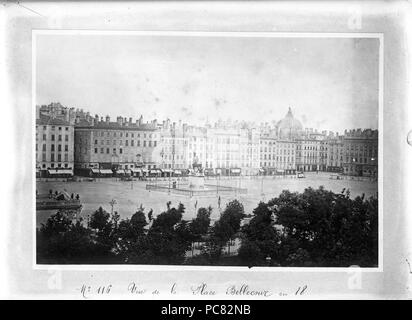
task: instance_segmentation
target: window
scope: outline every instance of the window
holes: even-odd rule
[[[94,153],[98,154],[96,153],[98,153],[98,148],[94,148]]]
[[[98,140],[96,138],[95,143],[96,146],[98,144]]]
[[[146,140],[144,140],[143,146],[146,147]]]
[[[70,140],[68,138],[70,137],[67,135],[65,135],[65,141],[68,142]]]
[[[54,153],[52,153],[51,156],[51,158],[50,158],[53,163],[54,159]]]
[[[68,159],[68,154],[65,154],[64,157],[64,161],[66,161],[67,163]]]
[[[42,151],[46,151],[46,144],[43,144],[42,149]]]
[[[58,151],[61,152],[62,150],[60,143],[58,146]]]
[[[131,140],[131,146],[134,146],[134,140]]]
[[[62,141],[62,135],[58,135],[58,141]]]
[[[122,151],[122,149],[119,149],[120,154],[124,153]]]
[[[68,131],[69,128],[67,127],[65,127],[65,131]]]
[[[64,165],[65,168],[68,168],[68,164],[66,162]],[[66,161],[67,161],[67,160],[66,159]]]
[[[128,146],[128,140],[125,140],[125,146]],[[127,134],[126,135],[127,137]]]
[[[107,148],[106,151],[107,154],[111,153],[110,152],[109,148]]]
[[[103,155],[104,151],[104,148],[101,148],[101,152]]]
[[[58,162],[59,162],[63,161],[61,159],[61,154],[58,154]]]
[[[62,129],[62,127],[58,127],[58,130],[61,131]]]
[[[140,146],[140,140],[137,140],[137,146]]]
[[[51,135],[51,140],[54,141],[55,141],[55,135],[53,135],[55,134]]]
[[[51,151],[54,152],[55,150],[55,145],[52,144],[51,147]]]
[[[46,141],[46,134],[43,134],[43,141]]]
[[[152,141],[149,141],[149,147],[153,146],[152,145]]]
[[[48,128],[45,126],[43,126],[43,130],[46,130]]]

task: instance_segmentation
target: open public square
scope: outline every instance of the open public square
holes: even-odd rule
[[[221,208],[224,209],[225,204],[234,199],[238,199],[244,206],[246,214],[252,213],[253,210],[261,200],[266,201],[278,196],[284,189],[293,192],[302,192],[307,187],[317,188],[322,185],[328,190],[338,193],[344,189],[349,189],[351,198],[365,194],[366,198],[374,195],[378,192],[378,182],[369,179],[354,177],[347,177],[341,180],[331,179],[331,174],[322,172],[305,173],[305,178],[266,176],[221,178],[218,182],[215,178],[206,180],[206,184],[211,184],[247,188],[247,194],[228,193],[211,196],[196,196],[192,197],[164,192],[146,190],[147,181],[121,181],[115,178],[99,179],[95,181],[68,182],[58,181],[37,181],[38,194],[47,194],[49,190],[58,191],[66,190],[70,194],[79,194],[82,205],[81,216],[85,218],[100,207],[110,212],[112,199],[116,200],[113,209],[118,212],[123,219],[131,217],[142,204],[146,212],[153,208],[154,216],[166,210],[166,202],[171,201],[176,207],[181,201],[186,208],[183,218],[189,220],[195,217],[195,205],[197,208],[210,206],[213,208],[211,219],[215,220],[219,218],[218,196],[221,196]],[[50,215],[55,212],[49,210],[37,210],[37,226],[45,222]],[[168,179],[159,179],[156,183],[168,185]]]

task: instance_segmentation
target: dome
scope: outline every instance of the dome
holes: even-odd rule
[[[279,138],[290,139],[291,139],[299,135],[303,128],[301,122],[293,117],[292,111],[290,107],[287,114],[283,119],[278,122],[278,134]]]

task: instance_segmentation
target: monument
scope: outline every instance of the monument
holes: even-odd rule
[[[192,169],[191,169],[189,174],[188,177],[189,188],[192,189],[196,190],[200,190],[204,189],[205,185],[205,177],[203,171],[202,165],[199,162],[199,160],[195,152],[192,165]]]

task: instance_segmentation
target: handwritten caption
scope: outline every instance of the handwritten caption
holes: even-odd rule
[[[116,294],[127,294],[137,296],[152,296],[186,294],[190,294],[194,296],[213,296],[224,295],[228,297],[246,297],[267,298],[275,296],[285,297],[288,296],[300,296],[308,294],[309,290],[307,285],[305,284],[289,290],[280,290],[276,291],[267,289],[257,288],[245,283],[239,284],[232,284],[222,288],[218,288],[211,286],[204,282],[192,285],[180,285],[176,283],[171,284],[169,288],[160,289],[147,287],[141,284],[132,281],[126,285],[114,285],[110,283],[99,285],[93,285],[83,284],[76,289],[84,299],[92,298],[107,297]]]

